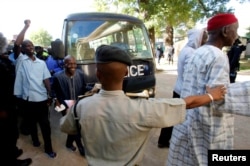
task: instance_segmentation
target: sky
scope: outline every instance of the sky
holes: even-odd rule
[[[246,0],[248,1],[242,4],[239,3],[235,0],[231,0],[231,2],[227,5],[234,7],[235,9],[235,14],[238,19],[239,23],[239,25],[238,34],[242,36],[246,34],[246,32],[249,32],[245,29],[250,27],[250,17],[249,19],[250,13],[250,1],[248,0]]]
[[[1,8],[0,13],[2,17],[0,28],[0,32],[1,32],[9,39],[13,39],[13,35],[19,34],[24,26],[24,19],[31,19],[31,24],[25,36],[27,39],[31,32],[35,32],[41,28],[42,28],[48,31],[48,33],[52,35],[53,39],[61,38],[62,27],[63,25],[63,21],[66,16],[71,13],[80,12],[85,12],[94,11],[93,4],[92,6],[93,0],[1,0]]]
[[[17,35],[21,31],[24,26],[24,19],[31,19],[31,25],[27,32],[25,37],[28,38],[31,32],[35,32],[42,28],[48,31],[48,33],[52,35],[53,39],[61,38],[61,33],[64,19],[68,14],[78,12],[88,12],[95,11],[93,4],[93,0],[1,0],[1,8],[0,13],[2,17],[1,20],[0,30],[9,40],[13,39],[13,35]],[[236,3],[236,0],[230,0],[233,2],[229,5],[236,7],[235,14],[239,20],[240,27],[238,33],[241,35],[246,32],[245,28],[250,26],[250,19],[248,18],[250,13],[250,1],[243,4]]]

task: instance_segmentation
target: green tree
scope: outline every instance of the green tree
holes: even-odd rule
[[[39,30],[30,34],[30,37],[31,41],[35,44],[33,45],[37,45],[41,46],[46,47],[51,45],[52,37],[48,32],[49,31],[47,31],[43,29],[39,29]]]
[[[184,0],[96,0],[96,5],[102,5],[98,8],[100,12],[101,11],[112,11],[113,8],[118,12],[129,14],[138,17],[144,21],[148,29],[152,43],[155,41],[154,36],[159,36],[162,29],[164,29],[166,34],[165,43],[172,45],[173,43],[173,37],[174,29],[181,31],[189,29],[194,26],[197,21],[201,21],[206,20],[210,17],[216,13],[221,12],[232,12],[235,10],[232,8],[226,8],[226,4],[231,0]],[[239,0],[239,2],[244,2],[248,0]],[[118,10],[119,7],[122,10]]]

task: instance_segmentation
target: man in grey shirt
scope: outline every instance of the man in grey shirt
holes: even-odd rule
[[[211,102],[211,96],[215,101],[223,98],[225,91],[221,86],[214,89],[207,88],[209,94],[188,97],[184,99],[175,98],[177,99],[155,99],[157,98],[144,99],[140,98],[136,99],[131,99],[125,95],[122,89],[124,76],[128,74],[127,67],[132,64],[132,62],[128,54],[124,51],[117,47],[105,45],[97,47],[95,60],[96,62],[96,74],[102,86],[102,88],[98,94],[80,100],[76,108],[77,115],[79,118],[79,123],[81,127],[81,133],[85,148],[86,156],[89,165],[107,165],[111,166],[124,165],[132,165],[139,164],[142,159],[144,149],[145,149],[149,136],[149,134],[152,128],[160,128],[175,125],[184,121],[186,112],[186,108],[190,108]],[[61,120],[61,130],[68,133],[76,133],[77,129],[76,130],[75,116],[71,109]]]

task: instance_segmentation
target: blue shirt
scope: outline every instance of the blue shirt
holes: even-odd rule
[[[63,70],[63,60],[61,59],[54,59],[51,55],[47,58],[46,63],[46,64],[50,72],[53,71],[55,73],[59,72],[59,71]]]
[[[47,100],[47,90],[45,86],[43,81],[46,79],[51,77],[50,73],[44,61],[43,61],[38,58],[37,58],[33,61],[26,55],[20,54],[16,62],[20,64],[19,65],[16,72],[16,78],[14,88],[14,94],[18,97],[20,97],[25,100],[36,102]]]
[[[63,66],[64,63],[62,59],[54,59],[51,55],[45,60],[47,61],[45,61],[49,71],[50,71],[50,72],[52,76],[56,73],[63,70],[64,69]],[[50,80],[51,86],[53,83],[53,77],[51,77]]]
[[[14,57],[14,52],[12,52],[8,57],[9,60],[15,65],[16,65],[16,61]]]

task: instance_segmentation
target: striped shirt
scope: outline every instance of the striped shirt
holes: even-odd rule
[[[175,126],[172,135],[167,164],[169,166],[184,166],[188,165],[192,166],[199,165],[207,165],[207,156],[208,149],[233,149],[234,123],[234,119],[232,113],[250,116],[250,82],[237,83],[233,84],[229,84],[229,69],[228,58],[221,50],[214,46],[204,45],[195,51],[194,55],[191,60],[187,65],[185,69],[183,86],[181,93],[182,98],[192,95],[197,95],[206,93],[206,85],[210,86],[210,87],[223,84],[227,87],[227,93],[225,96],[225,100],[213,103],[200,107],[188,110],[187,112],[185,121],[181,124]]]

